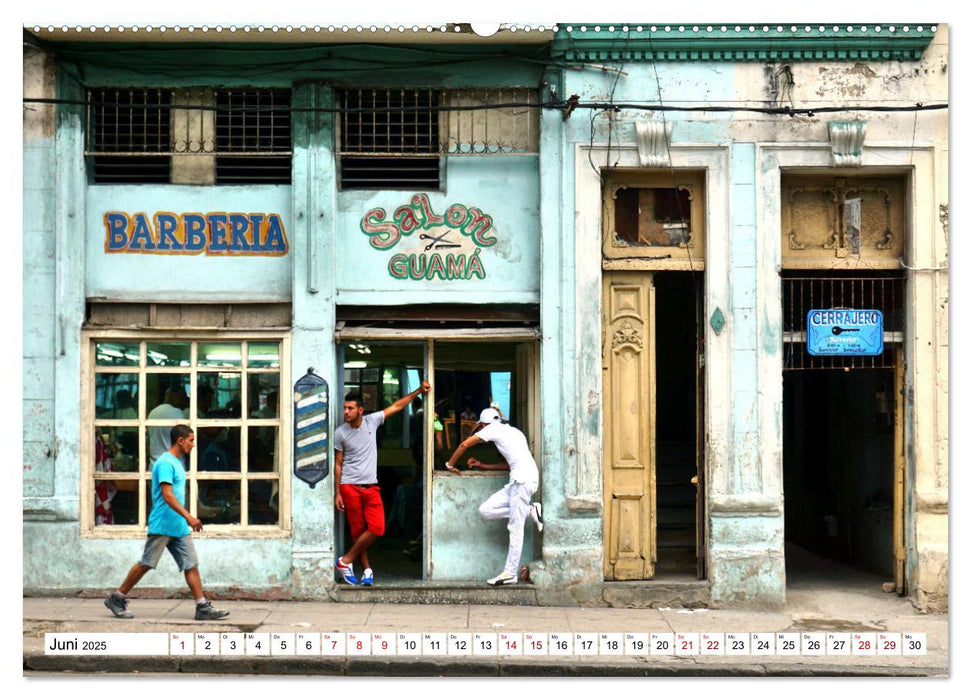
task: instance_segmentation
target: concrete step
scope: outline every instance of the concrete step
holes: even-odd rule
[[[338,602],[357,603],[448,604],[508,605],[523,606],[538,606],[534,585],[527,583],[523,583],[494,587],[478,581],[471,582],[446,582],[416,581],[407,583],[399,583],[366,587],[342,584],[337,587],[336,598]]]
[[[603,599],[611,608],[650,608],[671,607],[706,608],[710,602],[708,582],[695,580],[688,574],[675,577],[666,577],[662,580],[619,582],[608,582],[603,585]]]

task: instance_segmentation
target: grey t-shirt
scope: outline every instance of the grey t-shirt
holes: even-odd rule
[[[341,477],[341,484],[368,484],[377,483],[377,455],[376,430],[384,421],[384,412],[380,410],[363,416],[360,427],[355,429],[345,422],[336,429],[334,435],[334,450],[343,452],[343,463]]]

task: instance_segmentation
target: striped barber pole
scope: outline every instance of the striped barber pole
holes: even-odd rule
[[[297,477],[309,484],[312,488],[329,473],[328,456],[328,435],[329,413],[328,388],[326,381],[313,373],[312,366],[306,374],[297,381],[294,386],[295,419],[294,454],[294,472]]]

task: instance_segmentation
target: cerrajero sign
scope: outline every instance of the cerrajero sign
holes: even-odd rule
[[[388,219],[386,209],[376,208],[368,211],[361,220],[361,229],[369,238],[370,245],[377,250],[390,250],[401,244],[399,250],[388,260],[388,271],[391,277],[398,279],[427,280],[458,280],[485,279],[486,272],[481,256],[482,249],[496,245],[497,240],[492,234],[493,218],[477,208],[458,203],[452,204],[440,215],[432,209],[426,194],[415,194],[409,203],[398,207]]]
[[[813,309],[807,313],[807,349],[810,355],[819,356],[872,356],[882,354],[884,345],[883,332],[883,311],[870,309],[838,309]]]
[[[150,217],[143,213],[130,214],[123,212],[111,211],[104,214],[105,238],[104,249],[106,253],[116,253],[245,256],[282,256],[288,252],[288,240],[280,215],[275,213],[183,213],[157,212]]]

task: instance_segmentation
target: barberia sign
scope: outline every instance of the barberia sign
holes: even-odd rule
[[[494,246],[498,240],[493,234],[493,219],[478,208],[459,203],[453,204],[440,214],[434,211],[426,195],[414,194],[409,203],[396,208],[389,218],[385,209],[377,208],[368,211],[361,220],[360,228],[373,248],[383,251],[390,250],[401,244],[400,250],[388,259],[388,272],[392,278],[405,280],[458,280],[485,279],[486,272],[481,256],[482,249]]]
[[[273,213],[183,213],[157,212],[150,217],[143,213],[131,214],[113,211],[104,214],[105,237],[104,248],[106,253],[163,254],[239,256],[282,256],[288,252],[288,240],[280,215]]]

